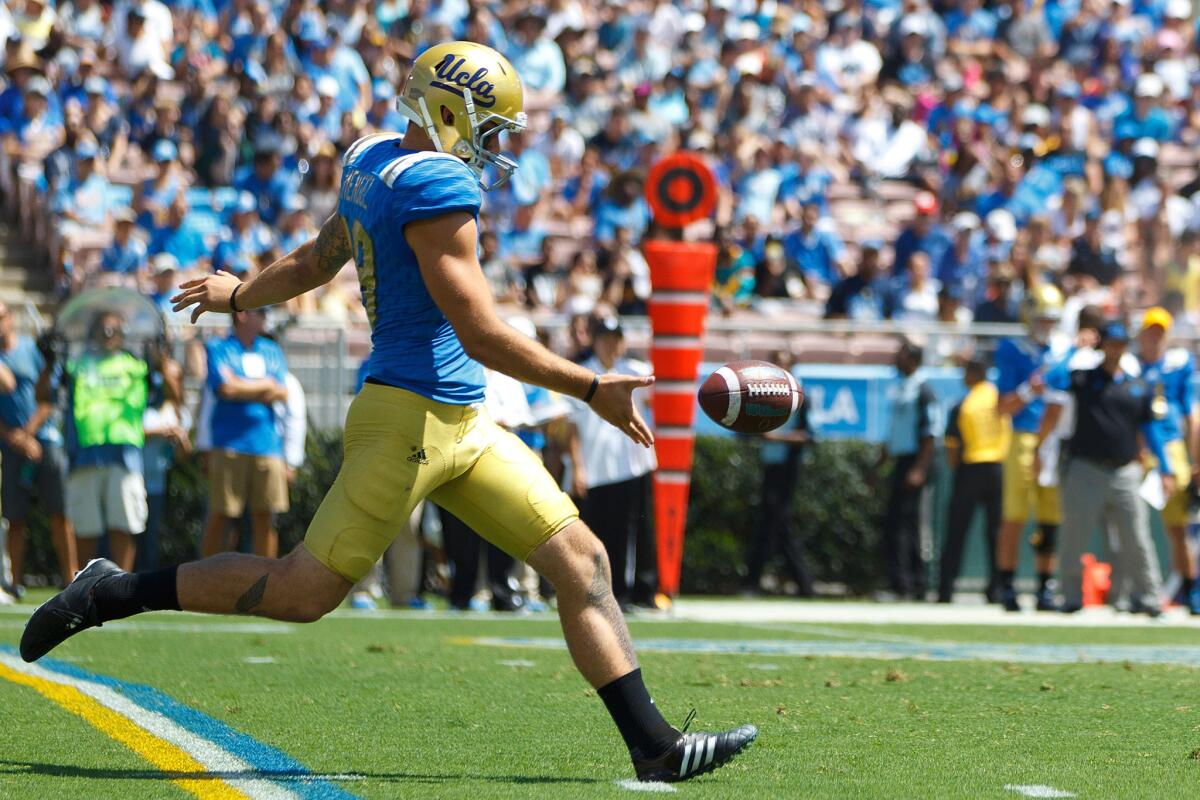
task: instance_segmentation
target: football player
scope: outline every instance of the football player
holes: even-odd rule
[[[652,446],[653,436],[633,405],[632,391],[652,385],[653,377],[598,374],[554,355],[498,318],[477,254],[481,191],[501,184],[517,166],[500,153],[500,135],[526,128],[521,81],[510,62],[488,46],[452,41],[433,47],[417,58],[397,103],[409,123],[406,133],[378,133],[362,138],[346,151],[338,207],[315,237],[246,282],[222,272],[182,285],[175,310],[231,312],[279,304],[330,281],[352,259],[373,333],[368,379],[347,413],[342,469],[308,528],[304,543],[279,561],[232,553],[152,573],[125,573],[106,560],[91,562],[68,588],[34,612],[22,637],[21,654],[31,662],[82,629],[152,609],[249,614],[300,622],[316,620],[339,605],[350,588],[378,560],[417,502],[428,497],[553,582],[568,650],[581,673],[598,691],[627,746],[641,780],[677,781],[716,769],[751,743],[758,733],[752,724],[718,733],[678,731],[664,720],[646,690],[625,621],[612,592],[606,551],[540,462],[517,437],[502,430],[482,412],[485,367],[578,399],[641,445]]]
[[[1011,416],[1013,434],[1003,469],[1002,523],[997,544],[996,563],[1001,604],[1009,611],[1019,611],[1014,582],[1021,532],[1032,516],[1038,525],[1031,539],[1036,555],[1036,569],[1039,581],[1037,610],[1055,610],[1052,578],[1055,573],[1056,534],[1062,519],[1057,487],[1039,479],[1037,464],[1038,433],[1044,408],[1045,373],[1068,356],[1068,344],[1055,334],[1062,317],[1063,300],[1061,292],[1051,284],[1033,287],[1021,311],[1028,330],[1028,337],[1003,339],[999,342],[994,357],[999,393],[998,413]]]
[[[1167,348],[1167,339],[1173,320],[1169,312],[1159,306],[1145,311],[1137,339],[1141,376],[1155,394],[1154,402],[1162,405],[1163,415],[1156,421],[1169,463],[1162,465],[1166,504],[1160,513],[1170,541],[1173,566],[1182,580],[1182,599],[1193,615],[1200,615],[1200,589],[1196,585],[1197,564],[1186,533],[1189,499],[1188,487],[1197,471],[1196,447],[1200,433],[1200,411],[1193,394],[1192,383],[1195,367],[1193,356],[1184,348]]]

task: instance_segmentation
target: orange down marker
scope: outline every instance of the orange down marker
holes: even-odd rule
[[[678,594],[693,455],[696,381],[703,352],[702,341],[718,251],[713,243],[666,240],[644,240],[643,251],[650,269],[652,292],[648,307],[652,331],[651,358],[656,378],[652,397],[658,469],[654,476],[654,491],[659,590],[670,596]],[[715,205],[715,178],[700,156],[680,152],[655,164],[647,177],[646,196],[656,220],[661,226],[681,228],[711,214]]]

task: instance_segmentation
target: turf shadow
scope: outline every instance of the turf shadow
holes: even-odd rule
[[[0,759],[0,775],[39,775],[96,780],[217,780],[262,779],[278,781],[310,781],[314,779],[338,781],[336,776],[298,770],[177,772],[148,769],[97,768]],[[525,785],[554,784],[596,784],[605,782],[599,779],[546,776],[459,774],[429,774],[394,772],[375,772],[352,770],[342,774],[355,776],[354,782],[360,779],[370,781],[437,784],[470,780],[485,782]]]

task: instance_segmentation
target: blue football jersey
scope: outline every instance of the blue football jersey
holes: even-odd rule
[[[477,216],[483,199],[477,178],[462,160],[448,154],[403,149],[398,134],[377,134],[361,139],[346,151],[337,213],[347,227],[364,303],[372,329],[372,350],[367,371],[371,378],[444,403],[462,405],[483,402],[485,380],[482,366],[467,356],[455,332],[427,290],[415,256],[403,234],[406,223],[461,211]]]
[[[1162,395],[1167,401],[1167,416],[1155,422],[1164,443],[1184,438],[1185,419],[1190,412],[1193,402],[1192,376],[1195,367],[1192,355],[1184,348],[1170,348],[1159,361],[1151,363],[1141,362],[1142,377],[1154,393]]]
[[[1039,344],[1027,338],[1019,339],[1010,338],[999,341],[994,356],[994,364],[997,370],[996,385],[1001,395],[1008,394],[1014,391],[1040,370],[1044,374],[1062,361],[1066,353],[1057,351],[1049,345]],[[1013,431],[1037,433],[1045,407],[1044,398],[1036,397],[1012,417]]]

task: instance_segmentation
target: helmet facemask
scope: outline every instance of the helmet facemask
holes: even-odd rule
[[[492,113],[481,115],[477,112],[470,88],[462,87],[467,126],[470,134],[469,140],[461,137],[447,149],[439,134],[437,126],[423,95],[416,97],[421,112],[415,115],[400,97],[397,102],[397,109],[412,121],[420,125],[429,136],[438,152],[446,152],[461,158],[476,175],[484,191],[489,191],[503,185],[517,168],[517,163],[503,155],[489,151],[486,145],[493,136],[498,136],[503,131],[523,131],[528,124],[525,112],[519,112],[515,119]],[[499,175],[498,179],[484,184],[483,173],[489,166]]]

